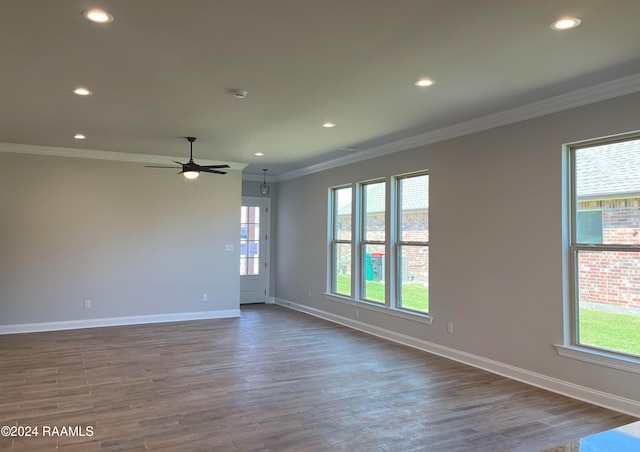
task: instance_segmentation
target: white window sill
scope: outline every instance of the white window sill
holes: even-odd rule
[[[560,356],[574,359],[598,365],[634,373],[640,374],[640,359],[632,358],[585,347],[576,346],[554,345],[557,352]]]
[[[431,325],[434,318],[426,314],[389,308],[365,301],[358,301],[345,297],[341,297],[337,295],[329,293],[325,293],[325,299],[332,301],[346,304],[361,309],[366,309],[378,313],[403,319],[430,325]]]

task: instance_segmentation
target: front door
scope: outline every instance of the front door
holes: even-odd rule
[[[268,301],[269,270],[269,246],[270,198],[252,197],[242,197],[240,233],[241,237],[240,248],[240,274],[241,278],[240,299],[240,304],[257,303],[263,303]]]

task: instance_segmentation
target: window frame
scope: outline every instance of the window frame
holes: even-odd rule
[[[566,191],[565,220],[567,235],[564,241],[566,245],[565,298],[565,337],[563,345],[554,345],[560,356],[640,374],[640,357],[635,355],[616,350],[603,348],[580,342],[579,319],[579,273],[578,256],[581,251],[590,252],[619,252],[640,253],[640,246],[632,244],[578,243],[577,238],[577,222],[578,210],[576,162],[576,151],[582,149],[601,145],[618,143],[640,139],[640,132],[636,132],[571,143],[564,145],[563,150],[565,156],[563,165]]]
[[[398,301],[399,289],[397,284],[401,284],[400,270],[396,269],[399,260],[395,254],[402,244],[395,239],[399,229],[398,222],[397,197],[399,180],[414,176],[429,175],[428,169],[397,175],[364,180],[360,180],[329,187],[328,199],[327,282],[327,289],[324,295],[327,300],[347,304],[355,307],[353,315],[358,319],[360,308],[391,316],[426,324],[431,324],[433,319],[428,312],[400,307]],[[384,183],[385,215],[385,240],[371,240],[366,238],[365,220],[366,202],[364,192],[366,185]],[[365,293],[366,273],[365,250],[367,245],[375,245],[384,247],[385,295],[384,303],[364,298]],[[336,191],[343,188],[352,188],[352,209],[351,240],[337,240],[335,231]],[[335,246],[340,243],[351,244],[351,296],[336,292]]]
[[[402,236],[402,194],[401,185],[402,181],[415,177],[429,176],[429,171],[425,170],[419,172],[400,175],[394,177],[395,190],[393,196],[395,203],[395,232],[393,246],[396,265],[395,266],[395,283],[394,288],[395,292],[394,301],[394,305],[396,309],[425,315],[429,315],[429,311],[426,312],[413,309],[402,306],[402,265],[401,250],[403,246],[412,247],[421,247],[427,249],[427,259],[429,259],[429,240],[425,241],[418,241],[404,240]],[[430,230],[427,228],[430,237]]]
[[[360,208],[358,212],[359,224],[359,234],[360,240],[358,240],[359,258],[358,260],[360,268],[358,275],[358,285],[360,298],[364,301],[378,305],[387,306],[389,301],[388,288],[387,268],[389,268],[388,260],[388,253],[386,252],[386,246],[388,238],[388,211],[387,192],[388,184],[385,179],[375,179],[359,183],[358,187],[360,203]],[[385,227],[383,240],[375,240],[367,239],[367,206],[366,187],[376,184],[383,184],[384,188],[383,194],[384,196],[384,221]],[[366,250],[367,246],[380,246],[385,248],[384,258],[382,259],[384,271],[383,279],[384,283],[384,300],[380,301],[366,298],[366,272],[367,268],[366,261]]]
[[[351,282],[350,286],[350,294],[344,294],[337,291],[337,280],[338,270],[335,266],[336,258],[336,250],[338,245],[349,245],[351,253],[351,261],[353,264],[354,246],[353,248],[354,236],[353,194],[354,190],[352,183],[330,188],[330,198],[329,202],[330,210],[330,222],[329,227],[330,233],[329,248],[328,252],[329,258],[329,293],[335,296],[348,298],[354,296],[353,265],[351,269],[350,278]],[[347,240],[337,238],[337,233],[336,229],[338,209],[337,196],[337,191],[349,188],[351,191],[352,198],[351,205],[351,239]]]

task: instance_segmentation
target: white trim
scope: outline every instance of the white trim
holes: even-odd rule
[[[433,319],[430,315],[422,313],[393,309],[362,300],[358,301],[347,298],[341,297],[331,293],[325,293],[324,296],[326,300],[346,304],[354,307],[354,309],[360,309],[369,310],[380,314],[387,315],[429,325],[432,324]]]
[[[640,91],[640,74],[633,75],[566,93],[561,95],[531,103],[518,107],[421,134],[382,145],[369,148],[328,161],[280,174],[277,178],[278,181],[288,180],[348,164],[394,153],[498,127],[602,101]]]
[[[24,154],[41,155],[59,157],[66,157],[128,162],[152,164],[172,164],[172,160],[184,161],[186,157],[167,156],[121,152],[105,151],[86,149],[69,148],[45,146],[16,144],[10,143],[0,143],[0,152]],[[231,170],[242,170],[248,165],[245,163],[211,160],[197,159],[198,163],[204,165],[228,164]]]
[[[276,303],[281,306],[289,308],[358,330],[363,332],[440,356],[496,374],[576,399],[637,417],[640,417],[640,402],[589,388],[516,367],[444,346],[371,325],[324,311],[282,299],[276,297]]]
[[[228,310],[210,311],[182,313],[161,314],[137,316],[107,318],[38,323],[7,325],[0,325],[0,335],[66,330],[77,329],[115,326],[184,321],[208,319],[233,318],[240,317],[240,309],[232,309]]]
[[[563,357],[574,359],[589,363],[634,373],[640,374],[640,360],[609,353],[602,351],[594,350],[582,347],[565,345],[554,345],[558,354]]]
[[[255,174],[243,173],[242,178],[243,181],[248,181],[263,182],[264,180],[264,174],[259,175]],[[267,182],[271,183],[275,183],[277,180],[277,178],[273,176],[269,175],[267,175]]]

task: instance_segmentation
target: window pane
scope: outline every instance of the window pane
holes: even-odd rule
[[[400,228],[400,241],[410,241],[429,242],[429,175],[421,175],[399,179],[398,184],[399,194]]]
[[[333,255],[334,259],[332,265],[333,272],[332,279],[332,292],[348,296],[351,296],[351,244],[337,243],[334,246]]]
[[[640,252],[600,251],[584,251],[580,250],[577,257],[578,277],[577,289],[578,307],[578,343],[628,354],[640,355]]]
[[[251,223],[259,223],[259,216],[260,208],[258,207],[248,207],[248,222]]]
[[[240,276],[259,275],[259,245],[260,229],[259,225],[260,207],[241,206],[240,245]]]
[[[334,209],[333,218],[334,224],[333,226],[334,240],[351,240],[351,233],[352,223],[351,219],[352,209],[352,191],[351,186],[334,190]]]
[[[428,247],[424,246],[410,246],[404,245],[399,247],[398,254],[399,277],[398,296],[398,307],[428,313],[429,291],[428,283],[429,265],[429,258]]]
[[[380,182],[363,185],[364,233],[364,240],[371,241],[385,241],[385,182]]]
[[[363,257],[364,261],[362,267],[364,273],[363,276],[362,298],[371,301],[382,303],[384,304],[385,300],[385,249],[384,245],[374,245],[366,244],[363,250]]]
[[[576,220],[576,243],[631,244],[640,244],[640,138],[627,141],[594,146],[575,150]]]

